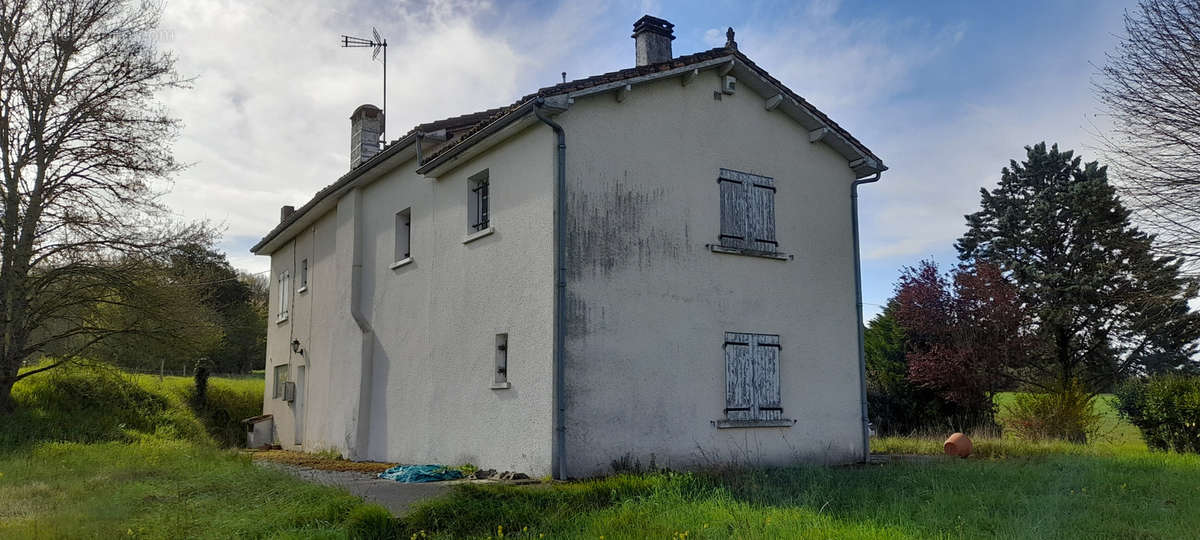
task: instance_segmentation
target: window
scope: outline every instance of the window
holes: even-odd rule
[[[774,197],[776,189],[773,178],[721,168],[719,174],[721,223],[719,247],[724,251],[774,254],[777,250],[777,243],[775,235],[775,212]]]
[[[724,346],[726,375],[726,392],[725,421],[717,423],[718,427],[790,426],[793,422],[782,417],[779,370],[780,340],[778,335],[726,332]]]
[[[309,275],[308,260],[304,258],[301,262],[300,277],[300,286],[297,292],[303,292],[307,290],[308,286],[308,273]]]
[[[289,372],[289,364],[274,366],[273,373],[274,382],[273,389],[273,398],[278,399],[282,398],[284,394],[284,388],[285,384],[288,380]]]
[[[411,234],[411,208],[398,212],[395,217],[395,232],[394,261],[398,262],[410,258]]]
[[[468,197],[468,233],[476,233],[487,229],[490,224],[489,179],[489,172],[486,170],[471,177],[468,181],[469,192]]]
[[[508,357],[507,353],[508,349],[508,333],[502,333],[495,336],[495,367],[494,380],[492,386],[493,389],[505,389],[510,388],[510,384],[508,380],[507,361]]]
[[[288,320],[291,295],[291,290],[290,271],[279,272],[278,283],[279,304],[277,321],[282,322]]]

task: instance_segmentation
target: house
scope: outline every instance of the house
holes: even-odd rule
[[[279,223],[251,251],[271,257],[272,284],[264,413],[272,415],[276,440],[286,447],[307,450],[337,449],[351,459],[415,463],[462,463],[564,478],[604,474],[621,458],[678,468],[730,461],[773,464],[807,461],[838,463],[863,460],[867,451],[857,272],[856,186],[877,179],[885,167],[863,144],[740,52],[730,30],[727,46],[672,58],[673,24],[647,15],[634,24],[636,67],[543,88],[509,106],[419,125],[381,148],[382,110],[365,104],[351,115],[351,169],[297,210],[284,206]]]

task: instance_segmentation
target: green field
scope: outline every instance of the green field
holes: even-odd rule
[[[976,538],[1192,538],[1200,526],[1200,456],[1149,452],[1130,425],[1120,422],[1105,395],[1100,404],[1107,426],[1089,444],[1031,443],[1004,437],[976,438],[976,454],[967,460],[941,457],[942,434],[928,438],[883,438],[872,441],[876,453],[909,455],[880,464],[651,474],[530,487],[465,485],[443,498],[426,502],[392,526],[399,538]],[[15,394],[23,409],[0,424],[0,538],[141,537],[348,538],[377,510],[338,489],[308,484],[287,475],[253,465],[245,455],[221,447],[241,418],[261,410],[262,378],[211,379],[208,407],[192,406],[192,379],[75,369],[22,381]]]
[[[210,378],[207,407],[193,407],[191,378],[132,375],[100,367],[74,367],[29,377],[17,384],[13,396],[22,408],[0,424],[0,538],[47,538],[316,537],[343,538],[349,536],[350,514],[366,506],[344,491],[306,483],[285,474],[255,466],[245,454],[221,448],[243,437],[240,419],[261,413],[263,377]]]

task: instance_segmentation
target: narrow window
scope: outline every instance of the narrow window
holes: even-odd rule
[[[726,369],[726,419],[730,421],[750,422],[759,421],[783,421],[779,379],[779,361],[780,341],[778,335],[726,332],[724,345]]]
[[[302,292],[308,289],[308,260],[304,258],[301,262],[300,275],[300,284],[299,291]]]
[[[721,168],[719,174],[721,225],[719,244],[726,248],[759,252],[775,253],[778,245],[775,235],[775,183],[773,178]]]
[[[469,191],[468,196],[468,233],[478,232],[488,228],[490,224],[489,179],[489,172],[486,170],[475,175],[468,180]]]
[[[278,399],[282,398],[284,390],[283,389],[285,384],[288,380],[289,370],[289,365],[283,364],[274,367],[273,372],[274,383],[273,388],[273,398]]]
[[[410,248],[411,244],[411,207],[397,213],[395,219],[395,234],[394,261],[401,261],[407,259],[411,256]]]
[[[290,276],[290,272],[284,271],[279,274],[278,283],[278,295],[279,299],[278,318],[280,322],[287,320],[289,314],[291,293],[290,292],[291,285]]]
[[[493,388],[508,388],[508,333],[502,333],[495,336],[495,368]]]

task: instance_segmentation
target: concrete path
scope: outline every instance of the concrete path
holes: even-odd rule
[[[304,480],[325,485],[339,487],[369,502],[380,504],[397,516],[404,514],[415,503],[448,493],[459,481],[427,483],[403,483],[390,480],[379,479],[372,474],[356,472],[316,470],[298,466],[255,460],[256,464],[290,473]]]

